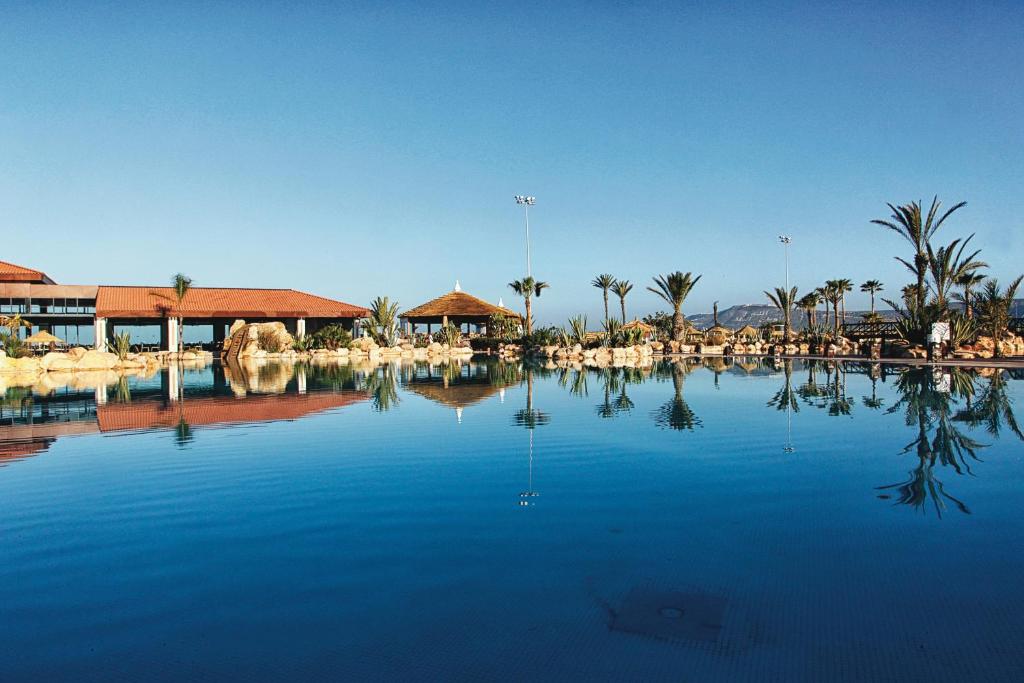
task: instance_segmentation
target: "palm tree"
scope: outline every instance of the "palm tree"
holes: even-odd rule
[[[539,297],[544,289],[550,286],[546,283],[541,281],[537,281],[531,276],[526,276],[520,280],[516,280],[507,284],[513,291],[524,299],[526,321],[525,323],[526,334],[529,335],[532,331],[532,297],[535,296]]]
[[[627,280],[617,280],[612,287],[612,292],[618,296],[620,300],[622,318],[622,322],[626,323],[626,310],[625,299],[634,286]]]
[[[368,332],[375,342],[383,346],[392,347],[397,343],[399,334],[397,318],[399,306],[398,302],[390,302],[388,296],[376,298],[371,304],[370,315],[367,319]]]
[[[883,291],[883,283],[877,280],[871,279],[860,285],[860,291],[869,293],[871,305],[870,311],[873,315],[875,312],[875,297],[876,293]]]
[[[591,283],[594,287],[602,290],[604,303],[604,318],[606,321],[609,317],[609,301],[608,292],[616,284],[616,279],[610,274],[601,274],[594,278]]]
[[[827,327],[829,323],[829,310],[828,306],[829,302],[828,295],[828,288],[826,284],[814,290],[814,293],[818,294],[819,302],[824,308],[824,325]]]
[[[947,246],[940,246],[937,250],[933,250],[931,244],[927,245],[929,260],[929,270],[933,280],[932,287],[935,298],[934,302],[940,311],[944,312],[948,310],[949,295],[950,291],[965,275],[987,267],[986,263],[976,259],[981,250],[976,250],[968,256],[964,256],[964,252],[973,235],[964,240],[955,239]]]
[[[844,278],[836,281],[839,289],[841,300],[842,322],[844,326],[846,319],[845,310],[845,294],[853,290],[853,282],[848,279]]]
[[[969,271],[963,273],[956,283],[956,284],[962,288],[962,292],[953,295],[952,298],[963,303],[966,317],[970,319],[974,317],[974,307],[972,301],[972,291],[984,282],[986,276],[976,271]]]
[[[172,286],[176,298],[178,315],[177,321],[178,327],[178,351],[180,355],[183,351],[183,319],[182,304],[184,299],[191,287],[192,283],[192,279],[182,273],[177,273],[172,278]]]
[[[816,289],[800,298],[796,303],[796,307],[800,308],[805,312],[807,327],[809,328],[816,324],[816,310],[817,306],[821,301],[821,297],[820,290]]]
[[[908,241],[914,249],[913,263],[898,257],[896,258],[916,276],[916,310],[923,311],[925,304],[925,277],[929,262],[927,246],[932,237],[951,214],[967,204],[960,201],[935,220],[941,205],[936,195],[926,216],[923,215],[921,201],[915,202],[898,207],[888,204],[892,214],[890,220],[876,219],[871,222],[896,232]]]
[[[1019,276],[1007,287],[1005,291],[1001,290],[997,280],[993,278],[987,280],[975,300],[975,306],[981,328],[994,340],[994,357],[1000,356],[1000,343],[1009,325],[1013,305],[1016,294],[1024,276]]]
[[[685,320],[681,310],[683,304],[697,282],[702,278],[701,274],[694,278],[690,272],[676,271],[667,275],[655,276],[653,279],[656,287],[647,287],[648,290],[656,294],[673,307],[673,341],[683,341],[685,336]]]
[[[822,289],[822,295],[825,300],[832,305],[834,314],[834,326],[835,336],[838,337],[840,330],[839,305],[843,295],[841,288],[842,284],[842,280],[828,280]]]
[[[797,288],[793,287],[788,291],[783,287],[776,287],[774,293],[766,291],[763,292],[773,304],[783,313],[784,333],[784,342],[790,341],[791,335],[791,318],[792,310],[796,302]]]

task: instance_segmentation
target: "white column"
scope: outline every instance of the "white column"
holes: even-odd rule
[[[303,318],[298,318],[296,325],[296,337],[301,338],[305,337],[306,333],[306,320]]]
[[[108,401],[108,388],[106,382],[100,382],[95,388],[94,392],[95,396],[95,401],[98,406],[106,405]]]
[[[177,318],[172,317],[167,319],[167,331],[168,349],[171,351],[177,351],[179,346],[179,327]]]
[[[98,350],[103,350],[106,346],[106,341],[107,319],[98,317],[94,321],[94,348]]]

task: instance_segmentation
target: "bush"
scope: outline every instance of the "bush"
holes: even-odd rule
[[[451,323],[443,326],[434,336],[434,341],[443,344],[447,344],[452,347],[459,345],[462,340],[462,334],[458,327]]]
[[[503,339],[489,336],[487,337],[477,337],[470,340],[470,344],[472,349],[479,352],[496,351],[500,344],[507,342]]]
[[[525,346],[548,346],[558,344],[561,340],[562,331],[558,327],[536,328],[532,333],[523,337],[521,343]]]
[[[487,325],[488,336],[506,342],[512,341],[519,333],[520,329],[520,324],[518,320],[514,318],[506,316],[500,313],[496,313],[491,316]]]
[[[342,348],[348,348],[352,341],[352,337],[349,331],[337,323],[333,323],[322,328],[315,332],[311,337],[311,348],[322,348],[330,350],[336,350]]]
[[[29,350],[26,344],[16,335],[4,333],[0,333],[0,344],[8,357],[13,358],[17,358],[25,356],[29,354]]]
[[[283,344],[278,336],[274,331],[267,329],[261,329],[258,333],[257,342],[260,349],[269,353],[280,353],[283,349]]]
[[[125,361],[131,349],[131,343],[130,332],[124,331],[115,335],[113,343],[109,342],[107,344],[109,351],[115,354],[120,361]]]

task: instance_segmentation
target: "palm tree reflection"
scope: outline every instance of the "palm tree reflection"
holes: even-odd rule
[[[984,427],[987,432],[993,436],[999,438],[1004,426],[1020,439],[1024,441],[1024,434],[1017,422],[1013,411],[1012,400],[1007,393],[1007,374],[1002,370],[996,370],[988,379],[988,384],[982,388],[973,405],[968,402],[968,407],[953,419],[964,422],[973,427]]]
[[[901,399],[886,412],[891,414],[903,410],[907,426],[916,428],[916,438],[904,447],[903,453],[916,452],[918,464],[904,481],[878,487],[878,491],[894,489],[898,492],[897,504],[909,505],[921,511],[930,500],[940,518],[948,502],[952,502],[962,513],[969,514],[970,510],[964,502],[946,492],[943,483],[935,477],[935,465],[952,467],[956,474],[971,474],[970,461],[978,461],[977,450],[987,447],[957,429],[954,423],[957,413],[955,409],[960,400],[966,400],[974,395],[975,389],[972,375],[957,368],[948,373],[934,372],[928,368],[905,369],[898,378],[896,385],[901,394]]]
[[[363,390],[370,395],[371,402],[374,409],[379,412],[385,412],[397,406],[400,401],[398,389],[398,377],[394,364],[386,363],[379,367],[369,371],[363,379]]]
[[[653,420],[659,427],[682,431],[687,430],[692,431],[697,427],[702,426],[700,418],[694,413],[685,400],[682,393],[685,375],[690,367],[683,362],[678,361],[671,364],[671,378],[674,390],[674,397],[652,413]]]
[[[767,407],[773,407],[777,410],[786,412],[787,420],[787,440],[783,450],[787,453],[792,453],[795,449],[792,443],[792,412],[799,412],[799,405],[796,392],[793,387],[792,378],[793,360],[783,360],[784,385],[767,403]]]

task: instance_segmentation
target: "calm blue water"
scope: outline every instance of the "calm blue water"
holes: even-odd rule
[[[651,371],[554,371],[488,364],[375,371],[266,369],[257,376],[227,378],[219,368],[186,373],[184,401],[171,401],[167,376],[103,390],[61,390],[44,397],[9,388],[0,415],[0,665],[1,680],[539,680],[808,681],[841,680],[1018,681],[1024,670],[1024,445],[1013,414],[1024,410],[1024,383],[1004,372],[977,374],[884,366],[751,363],[725,368],[663,364]]]

